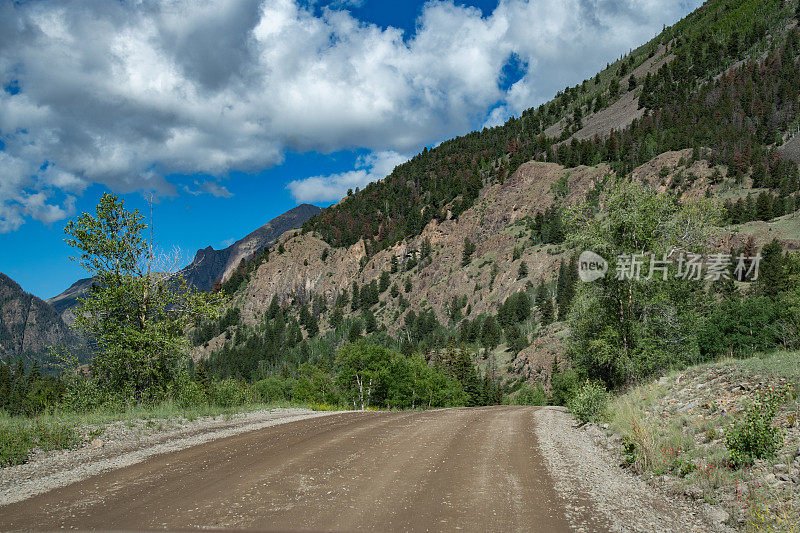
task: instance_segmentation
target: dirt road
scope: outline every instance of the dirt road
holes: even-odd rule
[[[142,463],[91,478],[0,509],[0,529],[180,529],[201,527],[273,530],[309,529],[314,530],[442,530],[505,531],[512,530],[567,531],[561,507],[539,453],[533,429],[533,408],[487,408],[405,413],[351,413],[285,424],[158,456]]]
[[[607,530],[607,522],[592,511],[595,505],[579,493],[557,489],[542,454],[538,438],[547,439],[537,426],[537,409],[517,406],[400,413],[349,413],[287,423],[161,455],[0,508],[0,530],[55,530],[60,528],[134,530],[214,528],[272,530],[483,531],[540,531]],[[575,515],[592,513],[591,522],[576,523]]]

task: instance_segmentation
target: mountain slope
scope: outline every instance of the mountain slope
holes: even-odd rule
[[[23,291],[19,285],[6,275],[0,273],[0,357],[7,358],[20,356],[33,357],[43,357],[51,346],[64,345],[75,348],[80,346],[80,341],[61,318],[55,309],[40,299]]]
[[[267,306],[273,294],[290,304],[295,293],[320,292],[329,299],[352,285],[369,283],[388,267],[387,258],[393,255],[404,263],[407,255],[422,248],[423,235],[436,242],[436,232],[448,235],[442,253],[448,255],[452,267],[424,274],[419,266],[413,277],[434,277],[433,284],[448,287],[448,296],[458,295],[448,281],[457,270],[464,236],[479,242],[478,257],[484,248],[501,257],[514,249],[492,247],[502,226],[490,231],[477,231],[474,220],[485,223],[485,199],[492,194],[524,209],[511,216],[532,216],[549,208],[555,198],[513,187],[525,174],[534,174],[527,186],[553,187],[555,182],[588,166],[623,175],[632,173],[636,179],[679,194],[694,193],[735,199],[769,189],[784,203],[778,214],[795,212],[798,186],[796,167],[781,161],[772,144],[797,116],[797,59],[800,49],[796,28],[796,6],[775,0],[713,0],[582,84],[561,91],[554,100],[510,119],[505,125],[452,139],[431,150],[425,150],[383,179],[342,200],[307,222],[302,231],[314,237],[291,239],[285,256],[270,258],[281,266],[267,267],[252,276],[261,293],[249,286],[244,311]],[[421,300],[433,305],[438,316],[445,316],[444,296],[418,293],[413,288],[411,307]],[[531,166],[530,161],[556,162],[563,168],[555,178],[543,167]],[[761,161],[767,167],[763,185],[750,176]],[[492,304],[476,303],[471,310],[489,311],[499,303],[494,298]],[[331,259],[322,265],[317,256],[328,246]],[[407,276],[390,275],[391,283],[402,283]],[[485,279],[476,282],[480,292],[488,286]],[[679,166],[679,158],[690,162]]]
[[[71,325],[74,321],[73,309],[77,304],[80,297],[84,296],[91,286],[93,282],[93,278],[83,278],[74,283],[62,293],[46,300],[61,316],[65,323]]]
[[[470,307],[469,319],[483,313],[496,313],[498,303],[514,292],[525,289],[527,281],[549,277],[560,260],[563,248],[554,244],[533,244],[530,225],[538,212],[543,212],[556,201],[557,194],[567,204],[582,200],[611,170],[607,167],[580,167],[570,171],[556,164],[531,162],[520,167],[516,173],[502,183],[487,188],[480,199],[457,219],[430,222],[417,238],[407,240],[368,257],[362,241],[346,248],[331,248],[314,234],[287,235],[283,254],[273,253],[252,276],[241,297],[245,321],[255,321],[275,295],[286,304],[304,304],[314,295],[322,295],[331,306],[339,293],[352,291],[353,282],[362,287],[378,281],[384,271],[388,273],[389,286],[395,284],[402,290],[409,309],[418,312],[433,310],[440,321],[448,322],[448,309],[453,299],[466,300],[460,308]],[[406,310],[388,291],[381,294],[376,316],[392,331],[402,328],[402,321],[395,321],[395,314]],[[469,261],[464,264],[462,255],[465,238],[477,245]],[[524,261],[529,274],[521,278],[517,272]],[[556,192],[558,182],[563,183],[563,192]],[[411,282],[409,290],[404,289],[406,279]]]
[[[627,172],[665,151],[705,146],[729,164],[774,142],[778,133],[786,130],[796,109],[793,77],[776,82],[784,72],[786,52],[796,58],[796,49],[781,50],[785,36],[796,25],[795,3],[786,4],[780,0],[713,0],[590,79],[560,92],[554,100],[509,119],[504,125],[449,140],[399,166],[383,180],[373,183],[309,221],[304,229],[315,231],[332,246],[349,246],[364,238],[368,254],[419,234],[430,220],[445,220],[450,212],[455,217],[473,205],[486,185],[507,179],[522,163],[534,159],[572,167],[605,162]],[[743,83],[735,95],[725,94],[727,78],[711,91],[708,79],[717,79],[727,69],[743,65],[743,60],[759,59],[777,43],[777,53],[763,71],[771,76],[769,83],[759,82],[759,77],[740,69],[755,88]],[[604,144],[612,129],[621,130],[611,146]],[[737,106],[727,105],[729,96]],[[690,127],[700,121],[701,128]]]
[[[589,199],[591,209],[599,209],[613,180],[626,177],[679,199],[719,198],[723,217],[709,248],[725,252],[757,249],[778,236],[784,248],[798,248],[795,212],[800,208],[798,166],[778,150],[800,119],[800,34],[797,30],[798,3],[773,0],[711,0],[693,14],[583,83],[560,92],[553,101],[514,117],[502,126],[468,134],[422,152],[384,178],[347,197],[282,238],[277,253],[259,254],[246,265],[230,314],[223,320],[203,327],[195,357],[209,356],[213,371],[254,379],[309,361],[329,365],[338,344],[366,333],[377,341],[435,360],[450,345],[469,346],[486,374],[545,381],[569,334],[564,324],[569,306],[569,262],[577,251],[566,247],[560,219],[570,205]],[[516,322],[508,317],[508,301],[527,301]]]
[[[192,263],[181,271],[187,282],[200,290],[207,291],[212,289],[216,281],[225,281],[242,260],[248,258],[270,244],[287,231],[298,228],[310,218],[322,211],[319,207],[308,204],[302,204],[275,218],[223,250],[215,250],[210,246],[204,249],[198,250]]]

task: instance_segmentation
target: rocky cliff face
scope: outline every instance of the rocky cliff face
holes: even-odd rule
[[[604,166],[567,169],[555,164],[531,162],[525,164],[506,182],[489,187],[475,206],[464,212],[458,219],[430,223],[419,237],[382,251],[367,259],[363,241],[347,248],[331,248],[312,233],[286,235],[283,254],[273,253],[268,261],[259,267],[238,298],[245,320],[254,324],[275,295],[285,303],[302,303],[312,295],[323,295],[331,307],[340,291],[351,289],[353,282],[363,286],[379,278],[383,271],[391,271],[392,256],[397,259],[398,271],[390,275],[390,284],[397,284],[410,309],[417,312],[432,309],[443,323],[447,323],[447,308],[454,297],[466,297],[471,319],[482,313],[493,312],[510,295],[543,278],[551,278],[563,256],[564,247],[556,245],[525,246],[519,258],[514,258],[514,248],[529,243],[528,218],[546,210],[554,201],[554,184],[566,180],[567,188],[566,203],[582,200],[590,189],[611,170]],[[403,325],[397,300],[387,291],[380,295],[380,302],[374,309],[377,318],[393,332]],[[418,252],[427,238],[431,245],[430,259],[410,268],[406,267],[413,252]],[[468,238],[478,246],[468,265],[461,266],[464,238]],[[528,276],[517,276],[522,261],[528,266]],[[411,280],[411,291],[404,293],[405,279]]]
[[[275,296],[283,305],[305,304],[315,296],[324,296],[330,312],[338,294],[351,290],[354,282],[361,288],[378,279],[384,271],[391,272],[394,257],[398,270],[389,274],[390,286],[396,284],[407,306],[389,291],[381,292],[378,303],[371,308],[378,321],[395,336],[403,330],[405,313],[432,310],[442,324],[450,324],[449,310],[454,298],[458,299],[462,316],[472,319],[483,313],[494,314],[508,296],[542,280],[553,281],[560,262],[576,251],[563,245],[531,243],[529,221],[539,212],[543,212],[556,201],[556,194],[564,195],[560,201],[567,205],[582,201],[595,186],[601,194],[603,180],[614,172],[606,165],[568,169],[552,163],[527,162],[504,182],[486,188],[475,205],[455,219],[429,223],[420,235],[368,257],[363,241],[348,247],[332,248],[313,233],[290,232],[282,237],[283,253],[275,252],[254,270],[247,282],[235,297],[233,304],[240,309],[246,325],[256,325]],[[710,165],[706,160],[691,161],[691,149],[665,153],[632,171],[632,177],[663,192],[671,191],[686,200],[725,194],[729,197],[745,196],[754,192],[747,184],[733,190],[726,181],[712,179],[713,173],[726,169]],[[540,335],[530,347],[504,362],[515,373],[535,380],[548,373],[554,358],[563,356],[563,328],[554,327],[552,331]],[[777,235],[789,249],[797,246],[796,241],[772,228],[757,231],[756,225],[781,225],[780,218],[777,222],[744,224],[737,230],[718,228],[712,245],[721,250],[729,250],[753,235],[759,247]],[[465,237],[476,243],[476,250],[468,264],[461,264]],[[221,335],[194,355],[200,358],[223,345],[225,336]],[[431,243],[430,258],[414,264],[412,257],[422,249],[425,240]],[[325,331],[330,314],[322,313],[320,327]],[[522,261],[527,265],[527,275],[519,276]],[[405,291],[407,279],[411,290]]]
[[[233,244],[229,247],[222,250],[215,250],[211,247],[199,250],[191,264],[181,271],[188,283],[204,291],[211,290],[215,281],[227,279],[242,259],[246,259],[270,244],[287,231],[298,228],[307,220],[321,211],[319,207],[307,204],[302,204],[277,217]]]
[[[19,356],[38,357],[44,356],[50,346],[63,345],[77,348],[81,342],[64,322],[57,311],[43,300],[24,292],[20,286],[6,275],[0,273],[0,357],[6,358]]]
[[[78,299],[86,293],[92,285],[94,278],[85,278],[76,282],[62,293],[52,298],[46,300],[59,314],[66,324],[71,325],[74,321],[74,307],[78,304]]]

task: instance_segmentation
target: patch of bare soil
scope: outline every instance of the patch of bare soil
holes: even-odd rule
[[[798,163],[800,163],[800,135],[796,135],[789,140],[778,149],[779,153],[785,158],[789,159]]]

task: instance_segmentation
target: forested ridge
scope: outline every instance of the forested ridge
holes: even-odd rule
[[[797,15],[793,5],[778,0],[758,1],[719,0],[708,3],[590,80],[561,91],[554,100],[509,119],[504,125],[472,132],[422,152],[397,168],[383,181],[370,184],[306,223],[303,229],[315,231],[333,246],[348,246],[364,238],[370,254],[419,233],[429,220],[457,216],[474,203],[484,185],[505,179],[527,160],[553,161],[569,167],[609,162],[622,174],[666,150],[701,147],[711,148],[713,159],[723,161],[742,176],[754,165],[763,164],[771,170],[769,183],[781,191],[783,197],[797,190],[796,165],[782,164],[772,149],[796,118],[798,81],[798,31],[786,29]],[[606,138],[566,142],[572,132],[579,130],[584,116],[610,106],[625,90],[635,90],[640,106],[647,110],[645,117]],[[659,50],[661,44],[672,59],[655,73],[637,81],[630,73]],[[751,62],[714,81],[714,77],[744,58],[759,58],[766,52],[767,58]],[[563,119],[568,123],[559,138],[547,137],[543,131]]]
[[[665,152],[689,149],[692,154],[685,167],[699,161],[715,170],[707,179],[707,197],[723,181],[726,187],[750,187],[760,193],[726,201],[697,220],[710,227],[771,219],[798,210],[798,165],[781,157],[776,149],[797,122],[800,88],[800,35],[795,24],[799,7],[781,2],[712,2],[705,6],[593,78],[558,94],[557,98],[500,126],[447,141],[399,166],[386,179],[356,191],[305,224],[304,231],[313,231],[334,247],[349,246],[364,238],[367,253],[361,268],[382,249],[419,235],[429,221],[456,217],[474,205],[484,187],[507,178],[527,160],[554,162],[568,168],[607,163],[617,178],[595,183],[585,200],[582,216],[605,218],[603,205],[617,194],[624,211],[636,208],[624,202],[627,173]],[[433,310],[411,311],[405,294],[430,260],[431,244],[424,240],[416,251],[372,283],[340,291],[333,301],[311,293],[288,307],[274,300],[256,326],[214,327],[199,342],[228,330],[226,342],[209,356],[206,369],[217,375],[256,381],[278,375],[291,381],[301,367],[306,374],[313,367],[335,376],[337,346],[364,338],[408,356],[422,352],[434,368],[454,345],[486,359],[479,378],[500,385],[491,354],[499,347],[516,355],[555,322],[575,331],[569,343],[570,363],[554,360],[548,385],[551,402],[564,403],[587,376],[613,388],[673,365],[684,365],[718,356],[785,345],[785,336],[767,325],[791,323],[793,304],[787,305],[785,289],[771,294],[762,282],[740,279],[729,285],[720,283],[658,288],[659,308],[677,320],[668,326],[647,321],[634,328],[631,323],[651,304],[636,303],[609,329],[615,310],[586,307],[589,294],[576,282],[576,257],[566,253],[556,276],[530,280],[525,289],[498,303],[496,312],[473,314],[465,296],[453,295],[442,320]],[[514,249],[513,262],[530,246],[567,243],[563,250],[575,250],[583,231],[572,210],[562,203],[568,176],[553,186],[555,202],[525,220],[529,239]],[[571,137],[590,113],[611,106],[624,91],[633,91],[644,116],[606,136],[580,141]],[[693,217],[710,208],[703,203],[682,208],[673,192],[653,196],[653,206],[672,217]],[[783,288],[793,273],[794,258],[780,259],[775,241],[766,250],[765,276],[781,276]],[[271,255],[267,250],[245,266],[227,289],[232,295]],[[639,80],[630,73],[660,52],[671,59]],[[758,325],[759,335],[730,335],[718,342],[715,330]],[[680,171],[668,184],[676,194],[699,178]],[[461,267],[467,269],[474,259],[475,243],[464,239]],[[390,301],[398,304],[395,319],[376,319],[377,313]],[[752,241],[730,252],[730,257],[760,252]],[[525,389],[525,375],[504,384],[507,393]],[[562,121],[563,132],[556,138],[546,137],[544,130]],[[528,268],[523,260],[518,266],[517,279],[528,279]],[[678,346],[660,341],[672,335],[683,340]],[[544,401],[544,390],[525,393]],[[636,194],[643,198],[651,194],[645,187]],[[576,297],[583,306],[571,312]],[[589,321],[581,312],[600,317]],[[591,356],[603,345],[603,355]],[[616,328],[618,337],[605,338]],[[623,366],[618,354],[630,359]],[[628,368],[622,375],[616,365]]]

